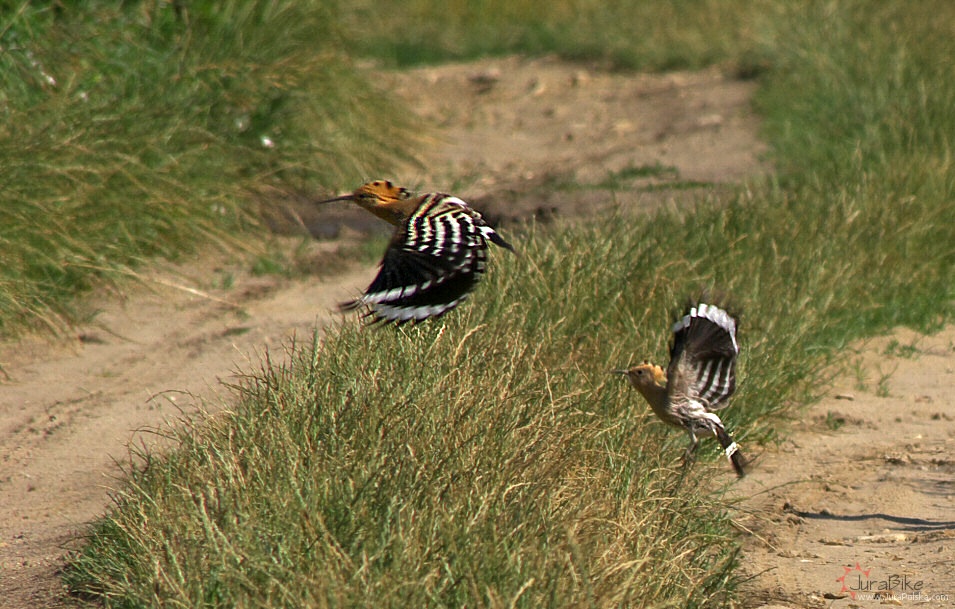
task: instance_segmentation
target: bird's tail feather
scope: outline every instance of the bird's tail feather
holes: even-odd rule
[[[716,436],[728,459],[739,477],[743,477],[745,473],[744,467],[747,462],[741,453],[738,445],[728,433],[721,427],[716,427]]]

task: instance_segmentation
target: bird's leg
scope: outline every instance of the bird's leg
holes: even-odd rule
[[[689,431],[690,443],[687,448],[684,455],[684,466],[690,466],[695,460],[695,452],[699,443],[698,439],[693,431]]]

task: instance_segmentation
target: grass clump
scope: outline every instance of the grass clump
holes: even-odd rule
[[[525,335],[506,321],[463,315],[443,323],[375,333],[350,324],[317,346],[293,347],[289,365],[270,363],[242,387],[240,404],[211,423],[179,434],[181,449],[131,473],[130,486],[116,497],[116,512],[99,525],[84,556],[75,561],[70,579],[76,591],[94,594],[109,606],[351,606],[406,607],[491,606],[538,607],[648,605],[704,606],[724,596],[735,549],[723,533],[725,516],[705,494],[675,494],[680,478],[669,468],[670,460],[644,417],[618,419],[618,400],[626,387],[604,371],[583,370],[564,346]],[[692,473],[681,483],[694,488],[702,479]]]
[[[234,2],[146,3],[90,2],[81,9],[64,10],[59,3],[24,3],[0,17],[0,110],[4,118],[0,133],[0,245],[5,255],[0,275],[0,333],[39,324],[58,329],[71,320],[70,297],[146,257],[174,257],[200,243],[239,246],[238,234],[256,222],[254,193],[268,187],[303,188],[344,180],[357,181],[367,166],[386,166],[395,155],[402,123],[351,64],[338,34],[333,3],[247,0]]]
[[[858,311],[846,311],[843,324],[877,329],[906,324],[928,331],[952,319],[955,278],[955,186],[952,143],[947,134],[955,132],[955,118],[950,111],[955,94],[952,63],[945,59],[955,53],[950,24],[955,22],[955,6],[944,2],[929,2],[910,7],[856,1],[836,4],[807,1],[802,10],[787,13],[787,33],[779,37],[778,65],[758,93],[758,106],[767,117],[766,130],[778,152],[783,186],[792,193],[793,204],[800,208],[829,210],[830,217],[817,228],[832,244],[831,258],[851,256],[871,274],[867,287],[856,292]],[[841,280],[821,287],[838,299],[848,286]]]
[[[554,3],[543,0],[489,0],[448,2],[380,0],[366,3],[355,3],[343,9],[343,16],[358,51],[400,66],[505,53],[545,54],[552,53],[574,60],[599,60],[617,68],[666,69],[697,68],[719,62],[731,62],[747,73],[760,72],[765,35],[762,20],[767,2],[700,0],[637,3],[624,1],[566,0]]]

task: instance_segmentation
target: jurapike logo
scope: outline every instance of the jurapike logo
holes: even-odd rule
[[[843,566],[844,573],[835,581],[841,584],[840,593],[848,593],[853,600],[857,600],[860,592],[865,599],[870,595],[874,598],[881,598],[887,596],[921,598],[923,594],[924,580],[915,580],[906,574],[891,574],[882,579],[872,579],[870,575],[872,568],[864,569],[858,562],[853,566]]]
[[[867,584],[871,570],[871,568],[863,571],[863,570],[859,563],[857,562],[854,567],[843,566],[844,572],[842,576],[836,579],[837,582],[841,582],[842,586],[841,585],[840,593],[848,592],[854,601],[856,598],[856,592],[862,589],[862,576],[864,575]],[[851,587],[851,584],[854,583],[849,576],[854,571],[858,571],[861,575],[857,576],[859,586],[855,588]]]

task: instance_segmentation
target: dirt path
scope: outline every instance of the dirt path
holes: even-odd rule
[[[332,283],[320,281],[288,283],[274,278],[239,277],[234,287],[198,295],[170,285],[202,286],[207,282],[197,265],[192,282],[181,267],[175,275],[155,271],[121,300],[106,301],[92,324],[79,330],[76,340],[56,345],[35,340],[5,346],[0,357],[8,377],[0,387],[0,607],[58,607],[62,592],[56,573],[65,550],[76,546],[75,536],[107,506],[107,490],[117,485],[115,459],[124,460],[127,443],[151,445],[160,440],[150,430],[192,412],[202,399],[215,408],[223,389],[218,382],[232,380],[235,371],[254,370],[264,350],[281,355],[284,342],[294,335],[306,338],[333,319],[334,305],[366,282],[367,271],[349,273]]]
[[[755,470],[735,489],[744,500],[738,524],[750,531],[745,552],[745,571],[755,578],[746,588],[751,606],[818,607],[873,607],[879,605],[955,607],[955,368],[955,326],[928,338],[900,328],[890,336],[869,341],[853,359],[852,371],[838,380],[828,397],[810,409],[795,430],[778,449],[763,454]]]
[[[144,283],[121,296],[101,296],[100,313],[66,345],[30,340],[0,347],[0,464],[0,607],[59,607],[68,604],[55,573],[85,525],[108,507],[107,488],[116,485],[114,459],[124,460],[127,445],[157,441],[147,429],[173,421],[201,400],[215,408],[223,388],[218,384],[238,370],[255,370],[265,348],[276,354],[292,335],[305,336],[335,320],[334,305],[364,286],[374,272],[370,267],[332,275],[318,265],[309,279],[255,278],[202,259],[185,268],[150,271]],[[411,186],[452,190],[497,219],[585,215],[612,205],[643,207],[672,204],[687,196],[686,188],[612,191],[556,186],[608,182],[653,186],[666,182],[719,184],[766,172],[757,123],[747,106],[755,84],[727,79],[717,71],[660,75],[608,74],[554,61],[507,58],[382,75],[427,123],[439,127],[422,169],[412,167],[389,177]],[[847,423],[834,433],[816,422],[775,453],[767,453],[740,490],[759,494],[747,502],[740,524],[756,532],[745,562],[754,572],[777,567],[753,581],[752,602],[784,601],[790,606],[814,606],[811,596],[833,590],[826,581],[843,562],[860,560],[865,569],[876,559],[855,546],[838,546],[821,560],[819,576],[803,577],[805,553],[823,555],[814,539],[855,539],[858,526],[879,535],[884,527],[909,535],[905,541],[865,544],[902,561],[935,592],[955,594],[955,588],[928,559],[952,561],[952,486],[943,476],[952,472],[951,453],[952,352],[950,332],[948,345],[924,347],[917,359],[902,359],[889,385],[892,398],[876,398],[854,389],[856,400],[819,406],[843,415]],[[316,235],[338,235],[342,225],[365,231],[376,226],[364,215],[291,203],[275,216],[305,223]],[[886,502],[893,488],[897,503],[871,503],[866,493]],[[832,530],[807,533],[810,527],[828,525]],[[810,481],[777,488],[795,477]],[[892,518],[860,518],[864,514],[885,514]],[[911,363],[921,372],[901,372]],[[804,470],[788,466],[796,458]]]

